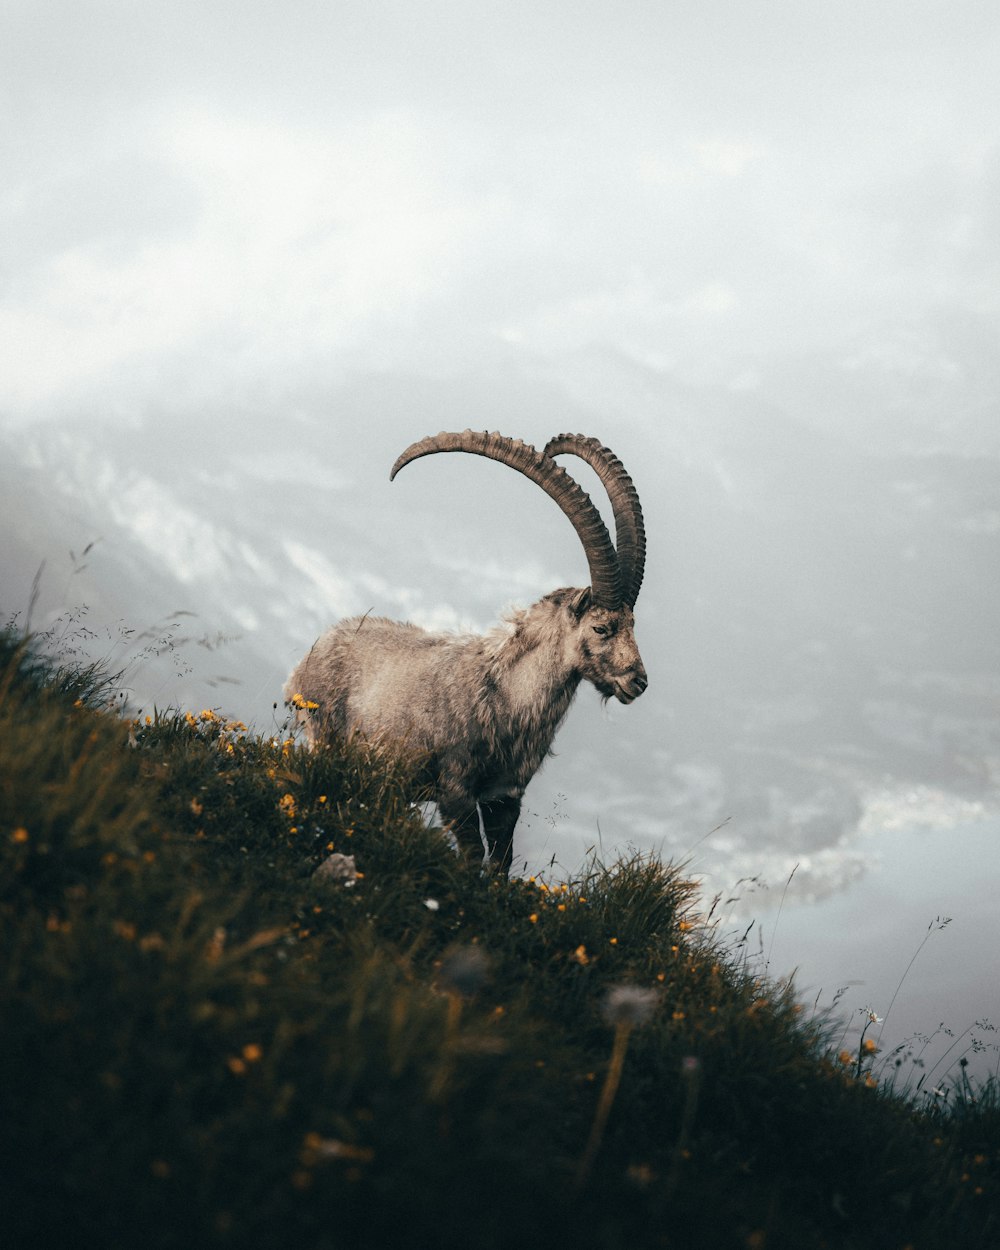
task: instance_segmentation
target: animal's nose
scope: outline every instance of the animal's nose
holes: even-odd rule
[[[637,697],[643,693],[648,685],[648,680],[646,672],[644,668],[640,667],[634,674],[632,678],[632,685]]]

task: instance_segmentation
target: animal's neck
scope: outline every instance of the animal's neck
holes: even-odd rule
[[[579,681],[579,675],[561,662],[561,656],[553,648],[537,645],[520,653],[503,674],[499,682],[509,711],[518,719],[527,717],[537,722],[549,719],[554,715],[558,724],[576,691]]]
[[[497,653],[484,693],[484,726],[496,757],[505,759],[518,775],[521,784],[526,784],[543,760],[581,680],[575,668],[566,662],[560,631],[535,627],[530,618],[521,622]]]

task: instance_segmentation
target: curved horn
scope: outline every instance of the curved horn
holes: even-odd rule
[[[597,509],[585,492],[555,461],[524,442],[493,433],[467,430],[461,433],[443,432],[412,444],[396,460],[389,475],[391,481],[400,469],[417,458],[439,452],[467,452],[495,460],[517,470],[540,486],[556,502],[572,523],[583,545],[590,572],[592,599],[596,606],[618,609],[624,600],[619,562],[606,527]]]
[[[616,529],[616,546],[621,572],[624,600],[630,607],[634,606],[643,579],[646,543],[642,512],[637,492],[631,479],[615,454],[596,439],[580,435],[560,434],[551,439],[544,448],[543,454],[552,457],[561,454],[574,454],[582,458],[595,470],[607,491],[612,506]]]

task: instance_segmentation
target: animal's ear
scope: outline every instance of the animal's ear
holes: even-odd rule
[[[590,587],[576,591],[571,597],[568,605],[570,610],[577,619],[581,618],[591,605],[592,597]]]

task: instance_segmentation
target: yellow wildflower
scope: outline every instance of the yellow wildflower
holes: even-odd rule
[[[10,839],[17,844],[23,844],[29,841],[29,834],[26,828],[22,827],[18,827],[13,832]]]
[[[295,693],[289,701],[294,707],[300,710],[318,710],[319,704],[311,700],[307,700],[301,693]]]

